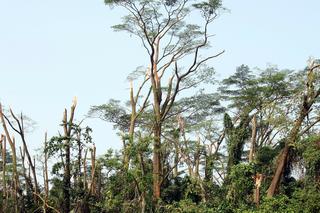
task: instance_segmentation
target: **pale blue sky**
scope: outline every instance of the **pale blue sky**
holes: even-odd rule
[[[118,11],[112,11],[104,5],[102,0],[57,0],[53,1],[43,0],[0,0],[0,101],[6,106],[10,105],[16,112],[22,111],[37,122],[38,128],[28,136],[31,148],[40,147],[46,129],[50,136],[56,134],[58,129],[64,107],[69,107],[74,96],[78,96],[79,104],[76,116],[79,120],[83,118],[90,106],[104,103],[111,98],[126,100],[128,95],[126,76],[139,65],[145,65],[143,50],[137,40],[123,33],[112,32],[110,26],[118,23],[121,15]],[[281,68],[299,69],[303,68],[309,56],[320,57],[320,31],[319,27],[320,15],[319,11],[320,1],[314,0],[225,0],[224,5],[231,11],[222,15],[211,27],[211,32],[216,35],[213,41],[213,51],[225,49],[226,53],[211,63],[216,67],[217,75],[223,77],[233,72],[238,65],[246,64],[252,67],[265,67],[267,63],[277,64]],[[120,147],[120,143],[110,125],[98,120],[90,120],[86,122],[94,129],[94,138],[100,155],[109,147]]]

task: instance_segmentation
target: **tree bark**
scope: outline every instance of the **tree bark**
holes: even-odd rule
[[[69,213],[70,211],[70,192],[71,182],[70,177],[71,179],[70,172],[70,165],[71,161],[70,150],[70,141],[68,132],[67,115],[67,110],[65,109],[64,115],[63,122],[65,126],[65,135],[66,139],[64,142],[65,162],[64,172],[63,179],[63,198],[64,198],[62,207],[62,211],[65,213]]]
[[[29,165],[30,166],[34,182],[34,194],[38,194],[40,190],[39,189],[36,172],[36,169],[33,161],[29,152],[25,138],[24,125],[24,120],[21,112],[20,120],[16,117],[12,110],[13,109],[10,109],[10,113],[17,123],[18,127],[18,131],[16,128],[15,129],[9,120],[5,117],[9,124],[12,128],[15,131],[19,134],[23,143],[24,151],[27,157]],[[37,204],[38,201],[38,197],[34,195],[34,199]]]
[[[65,138],[64,143],[65,159],[65,163],[63,179],[63,195],[64,201],[62,207],[62,211],[65,213],[69,213],[71,209],[70,193],[71,183],[71,154],[70,150],[71,146],[71,133],[73,126],[73,122],[75,109],[77,103],[75,98],[74,100],[71,109],[69,121],[67,119],[67,110],[65,109],[63,117],[64,136]]]
[[[252,129],[251,146],[249,156],[249,162],[253,162],[255,155],[256,148],[256,144],[257,128],[257,120],[256,115],[253,115],[252,124]]]
[[[45,196],[44,201],[45,209],[46,212],[47,206],[49,195],[49,183],[48,170],[48,166],[47,164],[48,160],[47,143],[47,131],[45,134],[45,140],[44,157],[44,180]]]
[[[258,173],[259,174],[256,174],[255,178],[255,182],[254,197],[254,203],[255,203],[257,207],[259,207],[260,201],[260,189],[263,178],[263,175]]]
[[[307,76],[306,88],[306,92],[303,97],[303,101],[299,112],[298,117],[293,127],[290,132],[288,139],[286,141],[285,146],[278,158],[278,164],[274,175],[271,183],[268,189],[267,193],[267,197],[273,197],[279,186],[280,181],[283,174],[284,169],[287,164],[289,152],[292,145],[294,145],[297,138],[299,134],[299,131],[305,118],[309,113],[311,108],[315,101],[320,95],[320,88],[316,92],[314,87],[315,79],[313,71],[315,69],[320,65],[316,65],[318,66],[310,67]]]
[[[2,198],[3,204],[3,210],[5,213],[6,209],[6,204],[7,200],[6,197],[7,193],[6,182],[6,139],[4,135],[1,135],[1,139],[2,153],[2,167],[3,171],[2,174],[3,190],[3,200]]]
[[[154,128],[154,138],[153,157],[153,196],[154,202],[156,202],[160,199],[161,193],[161,149],[161,125],[156,125]]]

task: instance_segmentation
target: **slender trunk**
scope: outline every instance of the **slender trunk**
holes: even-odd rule
[[[88,151],[86,148],[83,161],[84,171],[84,177],[83,182],[84,182],[83,184],[85,192],[87,189],[87,151]]]
[[[63,195],[64,199],[63,204],[63,212],[65,213],[69,213],[70,211],[70,189],[71,185],[70,178],[70,162],[71,164],[70,155],[70,140],[65,140],[64,147],[65,145],[65,164],[63,180]]]
[[[37,195],[39,192],[39,188],[37,180],[36,170],[35,166],[32,162],[32,159],[29,153],[26,143],[24,139],[24,135],[22,140],[24,148],[26,153],[27,158],[31,168],[33,178],[34,182],[34,191]],[[37,202],[37,197],[35,197],[35,201]]]
[[[175,145],[175,149],[174,164],[175,166],[173,170],[173,176],[174,178],[178,176],[179,172],[178,170],[179,156],[179,151],[178,144],[176,144],[180,141],[176,141],[178,142],[175,142],[174,147]]]
[[[11,148],[12,152],[13,168],[14,184],[14,196],[15,204],[14,202],[15,208],[15,212],[18,212],[18,192],[19,182],[17,168],[17,163],[16,152],[15,143],[15,139],[16,138],[12,137],[12,143],[10,143]]]
[[[141,195],[141,213],[145,213],[146,211],[146,198],[145,200],[146,195],[144,194],[146,194],[144,190]]]
[[[205,156],[205,181],[207,181],[207,182],[212,180],[213,168],[213,164],[212,155],[211,153],[207,153],[206,151]]]
[[[90,190],[90,194],[95,194],[95,176],[96,168],[96,164],[95,160],[96,162],[95,156],[96,158],[96,149],[95,144],[91,152],[91,181]]]
[[[15,208],[15,212],[19,211],[18,210],[18,201],[17,197],[18,189],[18,178],[17,167],[16,152],[15,145],[15,141],[14,137],[11,138],[10,134],[7,128],[3,113],[1,103],[0,106],[0,115],[2,123],[3,128],[5,132],[6,137],[5,137],[8,141],[11,148],[12,153],[13,167],[14,185],[14,192]]]
[[[29,152],[28,149],[25,137],[24,126],[24,121],[22,113],[21,113],[20,117],[20,121],[13,112],[11,108],[10,110],[10,113],[17,123],[19,130],[18,132],[21,138],[26,155],[31,169],[34,182],[34,192],[35,194],[39,194],[39,189],[36,172],[36,168]],[[34,200],[37,204],[38,200],[37,196],[34,196]],[[11,127],[13,125],[9,123]]]
[[[98,176],[98,181],[97,192],[98,200],[101,200],[101,196],[102,182],[102,169],[100,165],[98,163],[99,167],[98,165],[99,170],[97,171],[99,171]]]
[[[78,152],[78,156],[76,157],[78,157],[77,161],[78,159],[77,171],[75,173],[77,177],[76,176],[77,181],[76,179],[77,187],[79,189],[81,189],[81,183],[82,179],[81,166],[82,151],[81,140],[81,131],[77,133],[77,138]]]
[[[6,206],[7,201],[6,196],[7,192],[6,183],[6,139],[4,135],[1,135],[2,153],[2,168],[3,170],[2,174],[3,188],[3,209],[4,213],[6,210],[6,208],[7,204]]]
[[[154,138],[153,157],[153,196],[154,202],[156,202],[160,199],[161,191],[161,185],[160,187],[161,179],[161,137],[161,123],[160,125],[156,125],[154,128]]]
[[[146,209],[146,193],[144,189],[140,194],[140,201],[141,213],[145,213]],[[145,170],[145,166],[143,156],[141,152],[139,150],[139,152],[138,156],[140,165],[141,173],[142,177],[145,177],[146,173]]]
[[[256,144],[257,128],[257,120],[256,115],[254,115],[252,121],[252,129],[251,146],[249,156],[249,161],[250,163],[253,162],[255,155],[256,148]]]
[[[48,166],[47,164],[48,160],[47,143],[47,133],[45,133],[45,141],[44,158],[44,180],[45,196],[44,200],[45,206],[45,211],[47,208],[47,206],[49,194],[49,185],[48,170]]]
[[[199,171],[200,161],[200,138],[198,135],[197,144],[195,156],[195,177],[198,178],[200,177]]]

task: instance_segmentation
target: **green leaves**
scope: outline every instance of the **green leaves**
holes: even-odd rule
[[[96,106],[92,106],[88,114],[89,114],[90,117],[97,117],[105,121],[107,121],[113,123],[115,128],[119,128],[121,130],[127,130],[129,127],[130,115],[126,112],[125,108],[122,107],[119,100],[111,99],[110,99],[108,103],[101,105]]]
[[[240,121],[239,125],[235,127],[229,115],[226,113],[224,117],[224,121],[226,136],[226,140],[228,151],[228,165],[227,163],[228,168],[227,169],[229,174],[231,167],[240,163],[242,159],[243,149],[244,144],[248,138],[249,136],[249,120],[248,115],[243,115],[240,117]]]
[[[234,207],[238,207],[240,203],[249,204],[253,201],[252,200],[251,198],[254,185],[253,177],[255,174],[255,168],[253,164],[246,164],[242,163],[234,166],[231,169],[231,171],[228,177],[229,182],[227,198],[231,202]]]
[[[193,5],[195,8],[203,10],[203,11],[209,15],[212,15],[217,10],[222,7],[222,1],[220,0],[209,0],[209,1],[193,4]]]

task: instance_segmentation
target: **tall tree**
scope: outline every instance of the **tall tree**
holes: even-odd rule
[[[218,15],[218,10],[221,6],[221,1],[217,0],[213,0],[192,4],[192,1],[185,0],[165,1],[154,0],[150,1],[140,1],[104,0],[107,5],[123,7],[128,12],[127,16],[123,17],[123,23],[115,26],[114,29],[120,31],[125,31],[138,37],[141,41],[148,55],[150,71],[148,74],[152,88],[153,104],[153,139],[153,200],[157,202],[161,194],[162,163],[161,154],[161,141],[162,125],[173,105],[179,92],[183,90],[191,87],[199,82],[193,78],[202,71],[209,71],[205,64],[207,61],[222,54],[223,52],[210,56],[204,57],[200,57],[200,51],[208,46],[209,40],[208,26]],[[191,24],[186,24],[187,17],[193,15],[199,10],[203,21],[203,25]],[[169,78],[169,82],[166,91],[162,86],[165,78]],[[173,74],[169,74],[169,70],[173,70]]]
[[[316,85],[318,76],[315,72],[319,69],[320,65],[315,62],[317,61],[312,61],[307,68],[306,73],[307,75],[305,85],[305,89],[297,115],[296,119],[292,128],[290,131],[288,136],[285,141],[285,146],[281,152],[278,158],[276,170],[271,183],[268,189],[267,194],[268,197],[272,197],[277,190],[284,171],[288,163],[288,159],[289,153],[292,148],[295,144],[297,139],[299,136],[300,129],[305,119],[309,114],[313,106],[317,100],[320,94],[320,88],[314,88],[320,85]]]
[[[63,196],[64,200],[62,210],[65,213],[69,213],[71,209],[70,204],[70,199],[71,179],[71,155],[70,151],[71,147],[71,132],[74,124],[73,123],[74,116],[75,110],[77,103],[77,101],[78,100],[74,99],[70,112],[69,120],[68,121],[67,110],[66,108],[63,115],[63,119],[64,139],[65,159],[64,167],[63,186]]]

